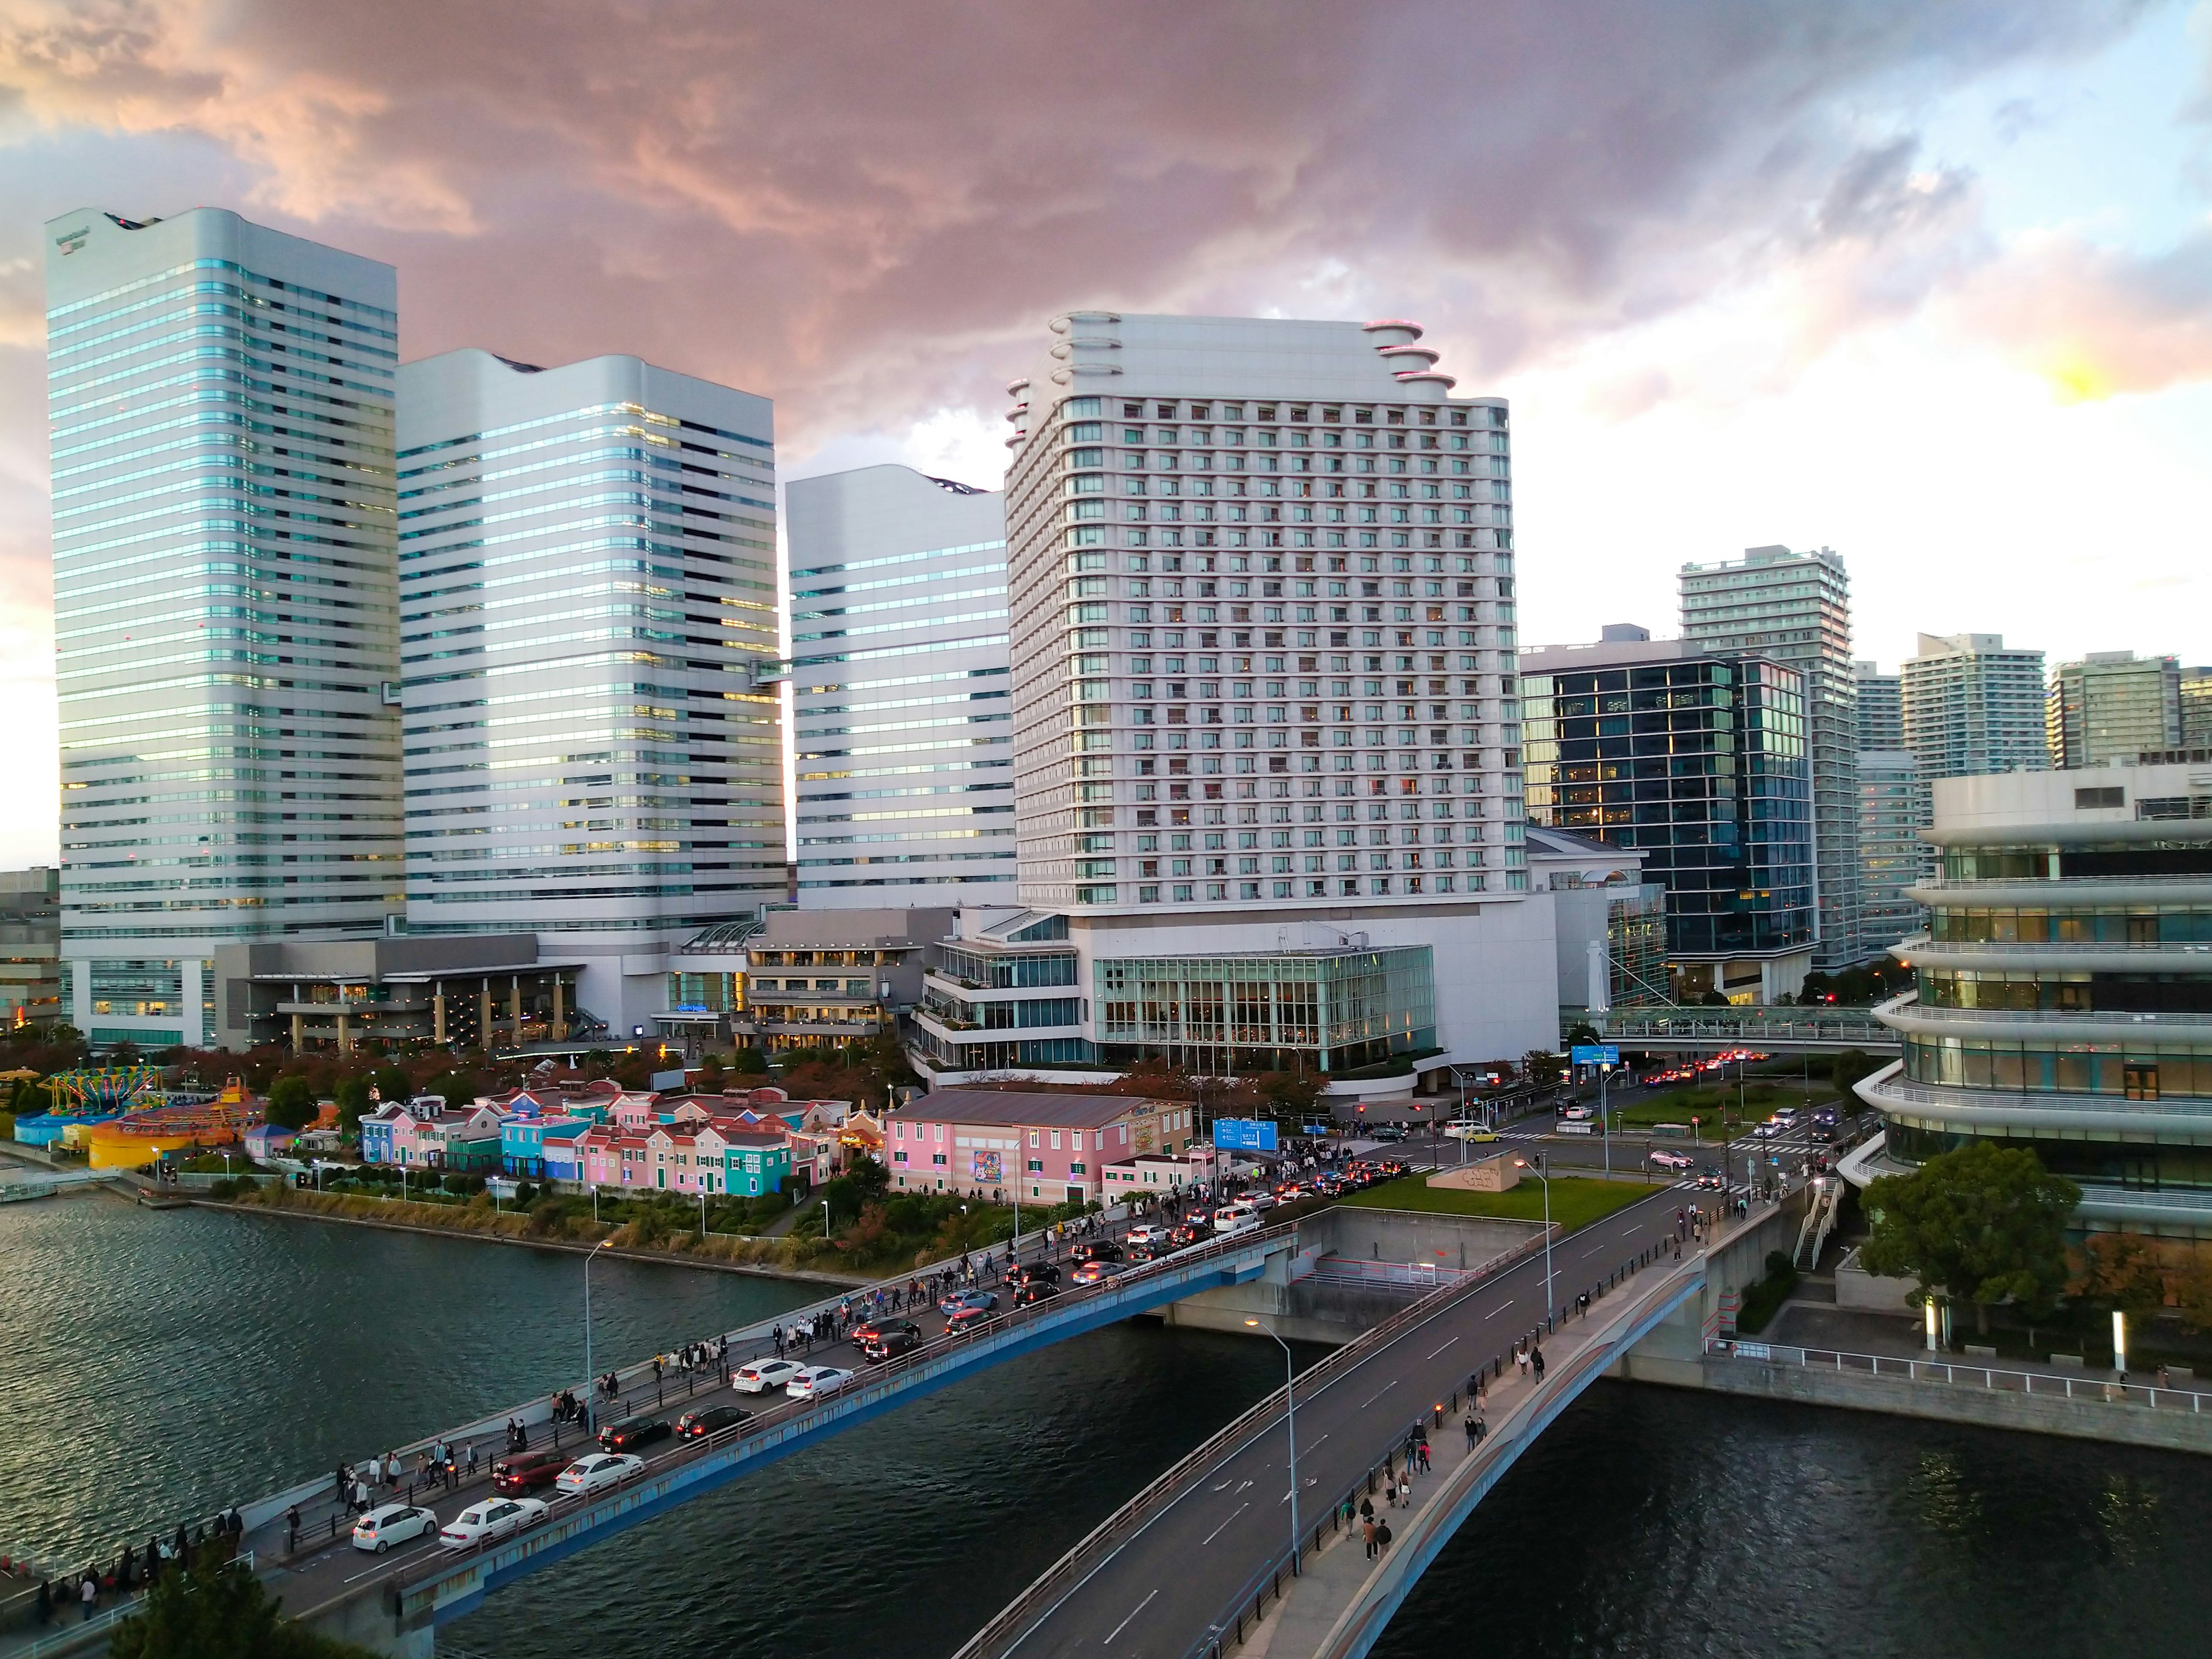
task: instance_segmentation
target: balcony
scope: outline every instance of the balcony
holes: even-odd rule
[[[2028,1034],[2085,1042],[2124,1040],[2130,1037],[2169,1036],[2177,1041],[2190,1041],[2212,1031],[2212,1013],[2191,1012],[2147,1012],[2110,1010],[2017,1010],[1939,1007],[1915,1001],[1909,996],[1884,1005],[1877,1012],[1887,1026],[1919,1035],[1960,1036],[1973,1035],[2014,1038]]]
[[[1915,966],[1979,967],[2015,970],[2041,965],[2078,970],[2131,972],[2170,965],[2212,975],[2212,941],[2103,941],[1938,940],[1924,939],[1893,946],[1893,954]]]
[[[2012,1091],[1948,1085],[1929,1085],[1905,1079],[1900,1070],[1857,1086],[1861,1097],[1888,1115],[1966,1130],[2009,1129],[2026,1133],[2059,1134],[2067,1138],[2155,1139],[2185,1130],[2191,1138],[2212,1135],[2212,1098],[2175,1096],[2145,1101],[2109,1095]]]

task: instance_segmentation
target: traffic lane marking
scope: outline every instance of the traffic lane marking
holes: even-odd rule
[[[1158,1596],[1158,1591],[1156,1587],[1104,1638],[1102,1645],[1110,1645],[1133,1620]]]
[[[1202,1546],[1210,1546],[1216,1537],[1250,1507],[1249,1499],[1219,1523],[1201,1541]]]

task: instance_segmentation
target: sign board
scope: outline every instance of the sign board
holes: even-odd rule
[[[1278,1150],[1277,1126],[1270,1120],[1217,1119],[1213,1125],[1213,1144],[1218,1149],[1273,1152]]]
[[[1574,1044],[1571,1049],[1571,1062],[1575,1065],[1620,1065],[1620,1053],[1616,1044]]]
[[[686,1073],[682,1067],[653,1073],[649,1077],[648,1088],[653,1091],[681,1091],[685,1086]]]
[[[979,1184],[1000,1185],[1003,1182],[1003,1168],[1000,1152],[978,1151],[971,1154],[971,1180]]]

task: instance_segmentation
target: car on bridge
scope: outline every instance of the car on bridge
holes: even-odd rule
[[[1186,1222],[1173,1228],[1168,1235],[1168,1242],[1171,1249],[1179,1249],[1188,1248],[1202,1242],[1207,1236],[1207,1229],[1197,1224]]]
[[[679,1437],[690,1438],[705,1437],[723,1429],[740,1425],[751,1420],[753,1413],[744,1408],[734,1406],[721,1406],[684,1413],[677,1422],[676,1433]]]
[[[1165,1242],[1170,1230],[1164,1224],[1149,1223],[1139,1223],[1130,1227],[1125,1235],[1126,1243],[1131,1246],[1156,1246]]]
[[[1081,1242],[1072,1248],[1070,1253],[1072,1259],[1078,1262],[1104,1261],[1117,1262],[1124,1259],[1125,1253],[1121,1245],[1110,1240]]]
[[[665,1418],[641,1415],[602,1426],[597,1437],[602,1448],[610,1451],[632,1451],[670,1437],[673,1431]]]
[[[352,1540],[356,1549],[380,1553],[388,1552],[394,1545],[411,1540],[435,1531],[439,1525],[434,1510],[403,1504],[390,1504],[372,1510],[360,1517],[353,1528]]]
[[[1030,1306],[1055,1297],[1060,1293],[1057,1282],[1039,1278],[1031,1279],[1023,1285],[1013,1296],[1013,1306]]]
[[[1071,1283],[1079,1285],[1093,1285],[1103,1283],[1127,1269],[1121,1261],[1100,1258],[1085,1261],[1077,1267],[1071,1276]]]
[[[1025,1286],[1032,1283],[1045,1283],[1057,1286],[1061,1273],[1056,1265],[1048,1261],[1039,1261],[1033,1263],[1018,1264],[1008,1270],[1007,1278],[1009,1283],[1018,1287]]]
[[[739,1368],[733,1377],[732,1387],[740,1393],[760,1394],[787,1384],[790,1378],[803,1368],[799,1362],[775,1358],[756,1360]]]
[[[812,1399],[833,1393],[845,1387],[854,1380],[855,1373],[851,1370],[824,1365],[804,1367],[785,1384],[787,1395],[793,1399]]]
[[[495,1490],[504,1496],[520,1496],[553,1485],[571,1460],[568,1455],[556,1450],[500,1458],[492,1464],[492,1479]]]
[[[461,1548],[510,1536],[544,1520],[550,1510],[545,1501],[526,1498],[495,1498],[477,1501],[464,1510],[440,1530],[439,1540],[447,1548]]]
[[[872,1334],[861,1343],[861,1350],[867,1361],[880,1364],[919,1348],[925,1340],[919,1326],[909,1319],[878,1321]]]
[[[955,1337],[984,1327],[994,1317],[991,1307],[970,1306],[958,1309],[947,1318],[944,1334],[949,1337]]]
[[[938,1305],[940,1313],[949,1318],[956,1317],[966,1311],[987,1310],[995,1308],[997,1301],[996,1294],[986,1290],[976,1289],[957,1291],[941,1299]]]
[[[562,1470],[556,1480],[556,1490],[564,1495],[584,1496],[619,1485],[644,1471],[644,1460],[634,1455],[600,1453],[581,1457]]]

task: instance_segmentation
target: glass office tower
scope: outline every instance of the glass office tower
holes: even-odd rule
[[[397,280],[392,267],[256,226],[226,210],[199,209],[165,220],[137,221],[88,209],[46,224],[57,650],[62,749],[62,927],[66,1012],[95,1043],[208,1044],[216,1025],[211,955],[224,942],[374,934],[397,916],[402,898],[393,485]]]

